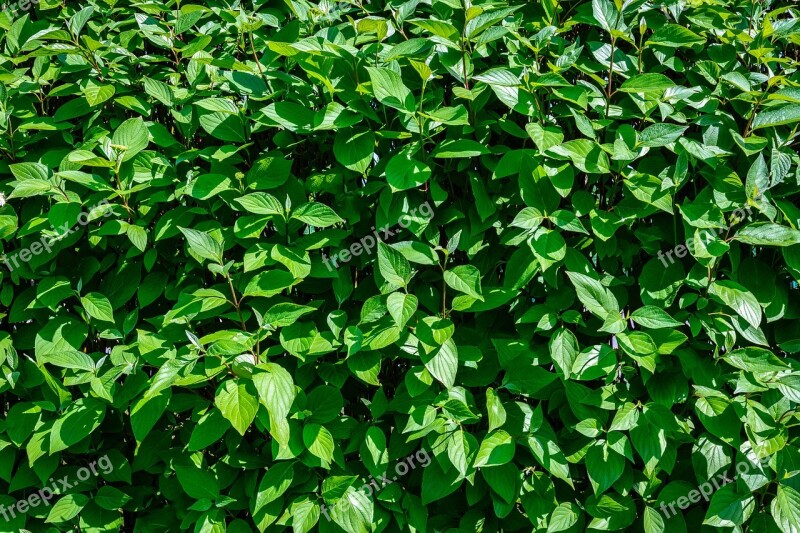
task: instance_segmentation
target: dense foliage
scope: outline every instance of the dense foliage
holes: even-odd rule
[[[203,3],[26,0],[8,4],[0,15],[0,281],[0,392],[0,531],[104,531],[447,531],[800,531],[800,218],[797,144],[800,121],[800,8],[790,0],[389,1],[369,4],[302,0]]]

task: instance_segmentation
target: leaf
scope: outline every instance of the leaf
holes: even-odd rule
[[[436,158],[448,159],[457,158],[467,158],[474,157],[490,153],[490,151],[483,145],[471,139],[461,139],[459,140],[447,140],[439,144],[432,154]]]
[[[378,101],[385,105],[404,112],[413,112],[416,106],[415,99],[411,92],[404,84],[400,75],[394,71],[387,68],[379,68],[367,67],[372,87],[373,94]]]
[[[115,95],[117,89],[112,85],[100,85],[90,82],[84,89],[84,95],[90,106],[95,107],[107,101]]]
[[[745,495],[738,494],[735,485],[731,484],[722,487],[713,494],[703,524],[718,527],[733,527],[743,524],[749,517],[752,514],[755,504],[753,496],[749,494]]]
[[[45,523],[65,524],[73,520],[90,501],[89,497],[83,494],[66,494],[56,502],[50,510],[45,520]]]
[[[591,447],[586,455],[586,466],[595,494],[601,494],[606,491],[619,479],[623,472],[625,467],[625,458],[615,452],[605,445],[596,445]]]
[[[114,511],[120,509],[128,502],[132,500],[130,496],[122,491],[111,486],[106,485],[99,488],[93,500],[97,505],[104,509]]]
[[[571,160],[576,167],[583,172],[595,174],[603,174],[611,172],[608,157],[595,142],[585,139],[576,139],[550,148],[548,152]]]
[[[631,313],[631,319],[638,324],[644,327],[652,329],[672,328],[681,326],[681,324],[675,320],[667,313],[663,310],[654,306],[645,306]]]
[[[453,387],[457,373],[458,365],[458,351],[456,345],[452,339],[448,339],[440,346],[435,348],[431,351],[423,350],[420,355],[425,366],[432,376],[449,389]]]
[[[132,405],[130,417],[132,430],[137,443],[142,442],[164,413],[171,398],[171,391],[167,389],[157,395],[148,397],[141,397]]]
[[[367,169],[372,161],[375,142],[375,137],[372,131],[368,130],[359,131],[357,130],[340,130],[337,135],[333,147],[334,154],[337,160],[347,168],[360,173],[364,173]]]
[[[579,347],[577,339],[574,334],[565,328],[561,328],[551,337],[549,345],[550,355],[561,376],[565,378],[569,378],[571,374],[571,370],[579,352]]]
[[[63,414],[53,424],[49,441],[49,453],[51,454],[67,449],[81,441],[97,429],[105,417],[106,411],[106,406],[98,400],[91,398],[81,398],[72,403]]]
[[[647,506],[644,512],[644,528],[646,533],[653,533],[665,531],[665,523],[664,518],[658,511],[651,507]]]
[[[417,309],[418,303],[417,297],[413,295],[394,292],[387,297],[387,308],[392,317],[399,328],[404,328],[409,319],[413,316]]]
[[[294,476],[294,467],[293,462],[278,462],[267,470],[262,478],[257,490],[253,513],[257,514],[268,504],[276,500],[284,494],[292,483]]]
[[[583,274],[572,272],[567,272],[567,276],[575,287],[578,297],[588,310],[597,316],[604,319],[610,314],[619,313],[619,305],[613,294],[598,281]]]
[[[500,399],[494,389],[490,387],[486,391],[487,408],[489,421],[489,430],[490,432],[504,425],[507,419],[507,414]]]
[[[405,287],[411,278],[411,267],[409,263],[402,254],[393,248],[379,241],[378,246],[378,263],[381,275],[388,283],[397,287]]]
[[[160,81],[149,78],[145,78],[143,81],[145,90],[146,93],[158,100],[167,107],[172,107],[174,103],[172,91],[168,85]]]
[[[758,246],[778,246],[782,247],[789,246],[800,243],[800,231],[781,225],[770,223],[753,223],[743,227],[739,230],[733,238],[743,243]]]
[[[800,493],[795,489],[790,486],[782,484],[778,484],[776,494],[770,505],[770,511],[781,532],[786,533],[796,530],[800,521]]]
[[[510,435],[506,432],[502,430],[496,430],[488,435],[481,443],[475,458],[474,466],[475,468],[496,466],[506,464],[513,458],[515,450],[515,445]]]
[[[655,29],[653,33],[647,41],[645,45],[656,45],[670,48],[691,47],[704,44],[707,40],[685,27],[677,24],[665,24]]]
[[[659,147],[668,145],[678,140],[689,127],[672,124],[660,123],[649,126],[638,134],[638,143],[646,147]]]
[[[223,141],[240,142],[245,142],[245,133],[241,118],[237,115],[233,115],[226,112],[199,113],[199,123],[203,130],[215,138]]]
[[[323,204],[314,202],[310,202],[302,205],[292,212],[291,218],[298,220],[306,224],[322,228],[328,227],[345,221],[335,213],[333,209]]]
[[[753,328],[758,328],[761,322],[761,308],[756,298],[742,286],[730,281],[718,281],[712,283],[709,289],[709,294],[715,296],[723,303],[732,309],[750,324]]]
[[[480,301],[484,300],[481,289],[480,276],[480,272],[474,266],[468,265],[460,265],[444,272],[444,278],[447,285],[456,290],[464,293]]]
[[[113,310],[111,304],[107,298],[101,294],[97,293],[90,293],[81,298],[81,302],[88,315],[95,319],[107,322],[114,323]]]
[[[149,142],[149,133],[147,128],[141,118],[133,118],[125,121],[115,130],[111,140],[112,145],[116,146],[121,155],[121,161],[128,161],[134,157],[148,146]]]
[[[800,122],[800,104],[791,104],[775,109],[769,109],[761,112],[756,115],[752,123],[752,130],[791,124],[796,122]]]
[[[189,228],[178,228],[185,237],[191,251],[200,257],[214,261],[218,263],[222,263],[222,246],[213,238],[209,234]]]
[[[605,30],[610,33],[612,29],[619,29],[619,23],[623,21],[622,15],[616,8],[613,3],[608,0],[592,0],[592,13],[596,22]]]
[[[270,194],[262,192],[254,192],[241,197],[235,200],[242,208],[251,213],[263,215],[284,215],[284,208],[283,204]]]
[[[295,397],[295,389],[291,374],[278,364],[272,363],[263,363],[257,367],[265,371],[253,374],[253,382],[258,392],[259,399],[274,418],[285,418],[289,413]]]
[[[258,408],[258,402],[255,391],[254,391],[244,383],[237,383],[233,380],[228,380],[221,384],[217,391],[215,399],[215,404],[222,414],[242,436],[243,436],[255,418]]]
[[[329,431],[324,427],[318,424],[307,424],[303,430],[303,442],[310,453],[322,461],[323,467],[327,468],[332,460],[335,446],[333,437]]]
[[[94,6],[87,6],[75,13],[69,20],[69,27],[70,31],[76,38],[80,35],[81,31],[94,12]]]
[[[409,152],[401,152],[390,159],[386,167],[386,179],[393,189],[402,191],[419,187],[428,181],[431,175],[431,169],[428,165],[413,158]]]
[[[674,87],[674,82],[664,75],[655,73],[646,73],[634,76],[627,80],[619,87],[619,91],[627,93],[660,93],[669,88]]]
[[[348,487],[344,495],[336,503],[331,509],[330,515],[335,523],[348,533],[370,533],[372,521],[373,523],[374,505],[372,502],[363,492],[352,487]]]

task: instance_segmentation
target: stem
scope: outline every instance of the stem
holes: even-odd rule
[[[240,302],[237,297],[230,275],[226,272],[226,276],[233,300],[233,304],[237,312],[240,322],[242,329],[247,333],[247,329],[242,315],[240,306]],[[258,356],[256,353],[256,364],[258,364]]]
[[[614,61],[613,55],[614,57],[616,39],[613,34],[612,29],[608,29],[611,37],[611,50],[609,64],[609,70],[607,91],[607,97],[605,113],[607,119],[609,110],[611,96],[613,95],[612,90],[612,85]],[[618,25],[621,15],[621,11],[618,11],[614,25],[614,29]]]
[[[615,50],[615,43],[616,39],[612,36],[611,43],[611,49],[609,66],[608,83],[606,91],[606,95],[607,97],[605,111],[606,118],[608,118],[611,97],[612,95],[612,89],[613,73],[614,61],[613,57]]]
[[[440,265],[440,270],[441,268],[443,274],[442,291],[442,319],[446,318],[446,310],[447,312],[446,303],[446,289],[447,285],[444,276],[445,271],[446,267],[447,257],[447,252],[445,249],[445,255],[444,259],[443,264]]]
[[[463,47],[464,43],[462,40],[462,67],[464,79],[464,83],[465,89],[469,90],[469,84],[467,76],[466,52]]]
[[[262,78],[264,78],[264,72],[261,64],[258,58],[254,45],[254,41],[253,37],[252,32],[248,32],[250,39],[250,47],[255,61],[259,71]]]
[[[750,129],[757,110],[766,95],[766,92],[762,92],[753,108],[752,112],[746,124],[744,132],[743,137],[744,138],[748,137],[751,132]]]

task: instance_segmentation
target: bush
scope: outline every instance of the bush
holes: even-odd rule
[[[712,531],[800,532],[800,361],[800,222],[798,160],[800,18],[795,2],[759,0],[469,2],[443,0],[373,3],[243,2],[88,2],[78,6],[24,0],[4,8],[0,60],[0,235],[3,251],[0,347],[4,419],[0,427],[0,531],[349,531]]]

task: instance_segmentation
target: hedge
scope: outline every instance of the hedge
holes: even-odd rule
[[[0,12],[0,370],[0,531],[393,532],[743,531],[800,532],[800,180],[797,151],[800,120],[800,6],[786,0],[488,0],[393,0],[388,2],[228,1],[186,2],[15,0]]]

